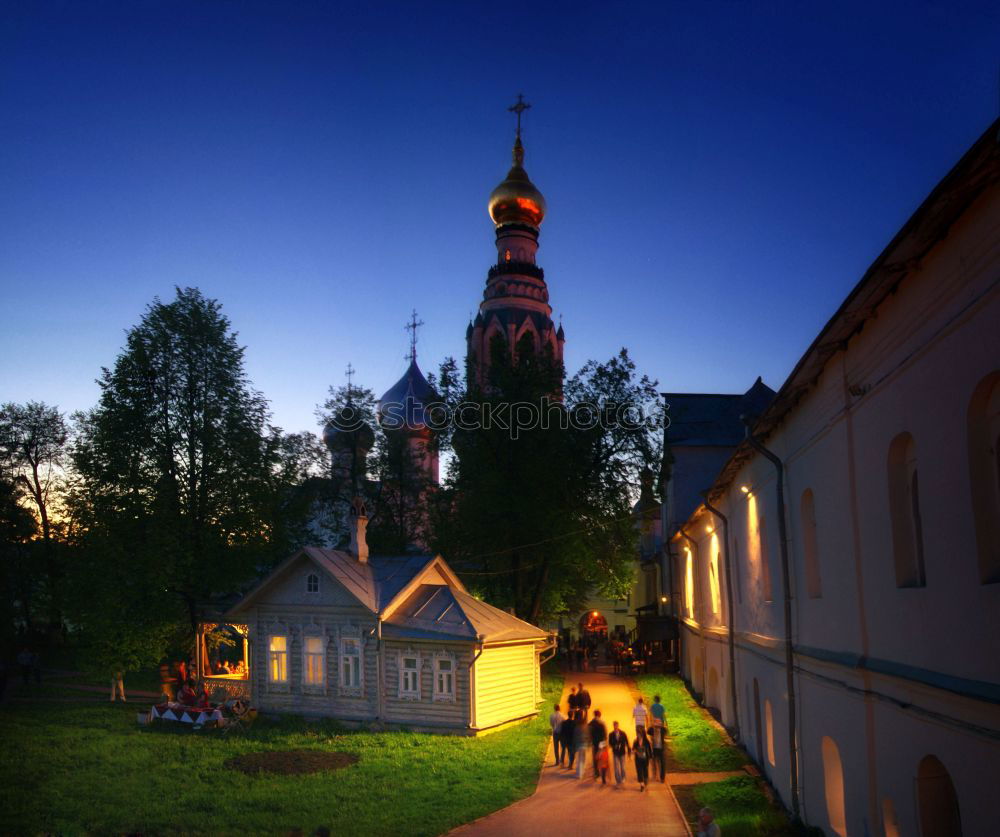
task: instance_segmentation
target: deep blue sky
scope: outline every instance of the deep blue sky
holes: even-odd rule
[[[246,347],[250,377],[272,402],[276,422],[289,430],[314,429],[313,408],[350,361],[378,394],[405,370],[405,321],[414,306],[425,322],[418,351],[425,371],[464,349],[464,331],[495,253],[485,199],[508,168],[514,123],[505,109],[522,89],[534,106],[525,117],[526,168],[549,202],[539,257],[567,332],[568,369],[628,346],[641,369],[675,391],[743,391],[758,374],[776,388],[837,305],[926,194],[998,113],[1000,8],[994,4],[768,3],[200,3],[15,3],[0,9],[0,188],[0,401],[41,399],[70,411],[93,405],[100,366],[112,364],[131,325],[155,295],[169,300],[175,284],[196,286],[221,301]]]

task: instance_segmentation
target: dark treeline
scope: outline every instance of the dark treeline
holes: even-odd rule
[[[344,511],[353,494],[363,494],[370,508],[369,541],[375,552],[396,553],[420,545],[443,553],[477,594],[534,621],[579,606],[592,590],[620,596],[629,583],[636,538],[630,510],[640,472],[658,459],[656,426],[599,423],[585,429],[526,428],[515,437],[499,428],[436,432],[430,443],[449,465],[440,486],[430,485],[397,436],[376,431],[375,395],[363,386],[332,387],[316,416],[324,428],[345,409],[361,411],[369,429],[326,437],[334,458],[313,432],[287,433],[272,425],[268,402],[245,375],[244,352],[219,304],[194,289],[178,289],[172,301],[151,303],[111,366],[100,371],[100,401],[90,410],[66,417],[55,407],[33,402],[0,405],[0,572],[3,646],[73,643],[83,662],[98,671],[145,668],[187,648],[203,607],[228,603],[297,547],[309,543],[343,547],[347,539]],[[657,416],[655,383],[638,376],[625,350],[605,364],[591,362],[567,381],[550,356],[497,350],[488,382],[470,387],[450,358],[429,379],[444,403],[547,400],[557,411],[629,403]]]

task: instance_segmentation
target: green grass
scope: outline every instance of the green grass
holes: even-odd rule
[[[717,728],[710,723],[704,710],[693,700],[681,679],[675,675],[641,675],[636,678],[638,687],[648,704],[652,702],[654,695],[659,694],[665,709],[670,735],[670,747],[676,767],[679,771],[719,771],[740,769],[747,761],[746,756],[737,748],[727,743]]]
[[[725,837],[782,837],[799,833],[789,822],[784,813],[769,801],[755,779],[748,775],[705,784],[675,787],[674,791],[689,822],[693,825],[701,808],[708,807],[712,809],[717,823]]]
[[[346,731],[331,721],[307,722],[300,718],[261,719],[248,734],[227,736],[217,731],[196,732],[163,725],[141,729],[135,722],[137,704],[10,703],[0,708],[0,740],[5,741],[5,757],[0,764],[0,799],[5,833],[279,834],[298,829],[309,835],[321,825],[340,835],[434,835],[505,806],[534,791],[548,739],[547,712],[536,719],[478,739],[399,732]],[[224,768],[226,759],[247,752],[301,748],[344,751],[360,757],[358,764],[339,771],[300,776],[247,776]],[[563,677],[543,677],[543,707],[559,698]]]

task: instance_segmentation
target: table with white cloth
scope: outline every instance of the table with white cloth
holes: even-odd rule
[[[188,706],[180,703],[172,702],[153,706],[150,717],[155,720],[174,721],[199,726],[212,722],[219,722],[224,718],[221,709],[209,707],[205,708]]]

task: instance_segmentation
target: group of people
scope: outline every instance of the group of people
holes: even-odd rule
[[[610,734],[599,710],[595,710],[590,721],[591,696],[581,683],[572,688],[568,700],[568,714],[563,716],[560,705],[556,704],[549,720],[552,731],[556,766],[575,769],[577,778],[583,779],[587,749],[592,751],[591,761],[594,779],[600,778],[605,785],[612,765],[616,787],[622,787],[626,777],[626,763],[629,756],[633,758],[640,791],[645,791],[649,781],[649,769],[652,762],[655,778],[664,783],[666,774],[665,748],[667,731],[665,711],[658,694],[648,709],[640,697],[633,713],[636,736],[631,742],[616,719]]]
[[[178,692],[177,701],[186,706],[202,709],[208,709],[212,707],[207,683],[203,683],[199,689],[196,680],[192,677],[187,680]]]

